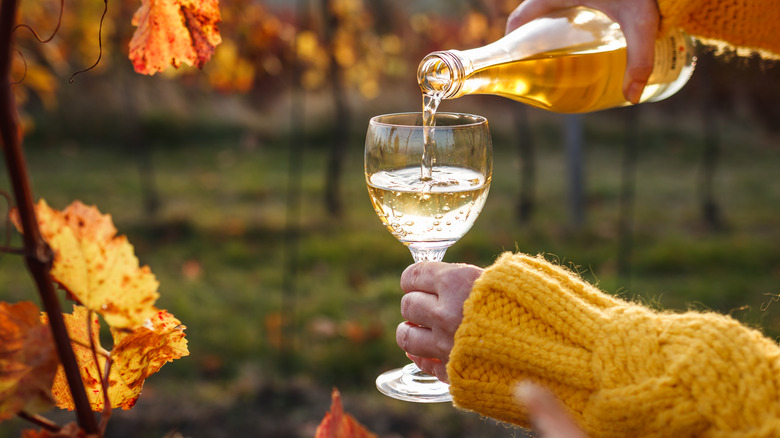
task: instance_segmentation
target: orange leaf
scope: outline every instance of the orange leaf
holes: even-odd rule
[[[21,411],[35,412],[50,407],[53,401],[50,390],[58,364],[58,360],[49,328],[40,323],[40,311],[32,302],[21,302],[13,305],[0,302],[0,421],[11,417]]]
[[[184,332],[185,327],[172,315],[166,311],[161,311],[151,319],[151,323],[147,326],[140,327],[130,332],[123,330],[112,330],[115,346],[112,352],[114,367],[125,384],[130,388],[134,388],[142,386],[145,379],[158,371],[164,364],[189,354]]]
[[[177,68],[183,63],[201,68],[214,52],[216,46],[222,42],[217,26],[221,20],[218,0],[142,0],[142,4],[133,17],[132,24],[137,27],[130,44],[129,56],[137,73],[152,75],[158,71],[163,71],[169,64]]]
[[[150,320],[147,326],[141,326],[134,329],[111,330],[114,337],[115,348],[110,353],[113,361],[108,378],[108,397],[112,408],[131,409],[142,391],[144,379],[156,372],[167,362],[189,354],[183,332],[184,328],[172,315],[161,310],[158,315]],[[74,306],[73,314],[64,314],[65,321],[82,377],[87,395],[93,410],[101,412],[104,408],[104,397],[101,376],[105,372],[108,353],[99,346],[99,335],[100,325],[97,317],[91,318],[93,341],[98,350],[98,365],[95,364],[95,356],[90,348],[89,330],[87,326],[88,310],[82,306]],[[71,410],[75,408],[63,369],[59,367],[52,391],[58,407]]]
[[[97,354],[98,366],[95,362],[95,356],[90,348],[90,339],[87,321],[89,310],[82,306],[74,306],[73,314],[64,314],[65,323],[70,337],[88,399],[93,410],[101,412],[104,408],[104,401],[103,386],[101,380],[102,373],[105,372],[107,358],[99,343],[99,337],[100,325],[97,317],[93,316],[89,322],[92,326],[93,341],[101,353]],[[140,394],[141,388],[132,390],[122,383],[117,371],[112,367],[108,380],[109,384],[108,396],[112,407],[121,407],[125,409],[132,407]],[[72,411],[75,407],[63,368],[60,365],[52,388],[52,392],[58,407]]]
[[[366,429],[349,414],[344,413],[340,394],[338,390],[334,388],[332,392],[332,402],[330,412],[326,414],[316,431],[315,438],[377,438],[377,436]]]
[[[77,200],[61,212],[51,208],[41,199],[35,209],[42,236],[56,253],[50,274],[55,281],[68,291],[71,297],[91,310],[100,313],[111,327],[119,328],[139,326],[159,311],[153,305],[159,296],[157,292],[158,282],[147,266],[140,267],[132,246],[125,236],[117,236],[110,214],[103,215],[93,206],[87,206]],[[10,215],[20,229],[18,212],[14,210]]]

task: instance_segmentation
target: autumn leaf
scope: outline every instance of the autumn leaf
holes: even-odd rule
[[[142,4],[133,16],[132,23],[137,28],[130,42],[129,57],[138,73],[152,75],[172,65],[177,68],[183,63],[200,68],[206,63],[214,52],[216,46],[222,42],[217,26],[221,20],[218,0],[142,0]]]
[[[149,321],[149,323],[130,332],[111,329],[115,345],[112,351],[112,356],[114,360],[114,368],[122,379],[124,384],[133,389],[141,386],[146,378],[155,373],[166,363],[189,354],[184,332],[185,327],[172,315],[165,311],[161,311]]]
[[[87,320],[91,312],[82,306],[74,306],[73,314],[65,314],[64,318],[77,360],[88,398],[93,410],[101,412],[104,408],[104,393],[101,379],[110,356],[112,362],[108,378],[108,398],[112,408],[131,409],[141,392],[145,378],[158,371],[166,362],[188,355],[187,342],[184,338],[184,327],[169,313],[162,311],[143,326],[132,329],[111,329],[114,340],[114,349],[110,352],[105,351],[99,343],[100,324],[98,318],[94,316],[90,319],[92,338],[90,343],[90,331]],[[52,391],[58,407],[71,410],[75,408],[70,393],[64,370],[60,368],[55,379]],[[97,347],[97,354],[93,354],[91,347],[94,343]],[[97,356],[98,364],[94,363]]]
[[[140,267],[132,246],[125,236],[117,236],[110,214],[103,215],[93,206],[87,206],[76,200],[61,212],[50,207],[42,199],[35,208],[41,235],[54,251],[55,256],[50,274],[53,279],[69,293],[72,298],[89,309],[101,314],[110,326],[117,328],[139,326],[159,312],[153,305],[158,297],[158,283],[148,266]],[[17,210],[13,210],[10,217],[21,231]]]
[[[34,412],[50,407],[53,401],[50,390],[59,363],[49,328],[40,322],[40,311],[31,301],[12,304],[0,302],[0,421],[10,418],[21,411]]]
[[[101,377],[106,368],[107,352],[100,347],[99,337],[100,329],[99,318],[93,313],[89,323],[91,325],[92,341],[98,348],[98,355],[93,354],[91,347],[90,332],[87,323],[90,313],[85,307],[74,305],[73,313],[63,315],[88,399],[93,410],[102,411],[104,407],[104,395]],[[140,394],[140,388],[135,391],[122,384],[117,372],[112,368],[108,378],[109,386],[108,398],[112,407],[121,407],[125,409],[132,407]],[[61,366],[57,372],[52,389],[52,393],[58,407],[62,409],[74,410],[75,407],[64,370]],[[94,363],[97,356],[98,364]],[[48,322],[46,317],[43,321]]]
[[[332,402],[330,412],[327,413],[318,427],[315,434],[315,438],[377,438],[377,436],[366,429],[349,414],[344,413],[340,394],[338,390],[334,388],[332,392]]]
[[[41,235],[55,253],[50,274],[80,305],[74,305],[73,313],[63,315],[89,401],[94,410],[103,411],[106,398],[103,383],[107,383],[107,398],[112,408],[131,409],[140,394],[145,379],[160,369],[165,363],[189,354],[183,331],[185,327],[172,315],[153,306],[158,296],[156,290],[159,285],[147,266],[140,267],[132,247],[124,236],[117,237],[110,215],[103,215],[94,207],[88,207],[77,200],[61,212],[50,208],[42,199],[35,208]],[[52,384],[52,395],[60,409],[75,409],[64,370],[60,366]],[[100,344],[100,322],[97,314],[102,315],[113,336],[113,350],[107,351]],[[19,229],[18,211],[13,210],[10,216]],[[47,325],[47,314],[40,318]]]

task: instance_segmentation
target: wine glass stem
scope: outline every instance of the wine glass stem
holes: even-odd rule
[[[415,263],[423,261],[442,261],[445,254],[447,248],[417,248],[409,247],[411,253],[415,262]]]

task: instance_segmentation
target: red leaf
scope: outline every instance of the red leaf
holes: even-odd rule
[[[344,413],[340,394],[338,390],[334,388],[332,392],[332,402],[330,412],[326,414],[316,431],[315,438],[377,438],[376,435],[370,432],[349,414]]]
[[[137,28],[130,43],[129,56],[137,73],[152,75],[158,71],[162,71],[170,65],[177,68],[183,63],[200,68],[209,60],[217,45],[221,43],[221,37],[216,25],[221,22],[218,0],[142,0],[142,4],[133,17],[132,22]]]

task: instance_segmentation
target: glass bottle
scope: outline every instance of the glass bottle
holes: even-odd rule
[[[471,94],[490,94],[503,96],[557,113],[583,113],[631,104],[623,96],[622,87],[626,62],[626,46],[624,36],[619,26],[600,11],[583,7],[573,7],[526,23],[497,41],[482,47],[463,51],[451,50],[434,52],[424,57],[418,68],[417,77],[423,94],[449,99]],[[693,39],[678,29],[658,38],[656,42],[654,68],[639,102],[663,100],[683,87],[692,74],[695,63]]]

